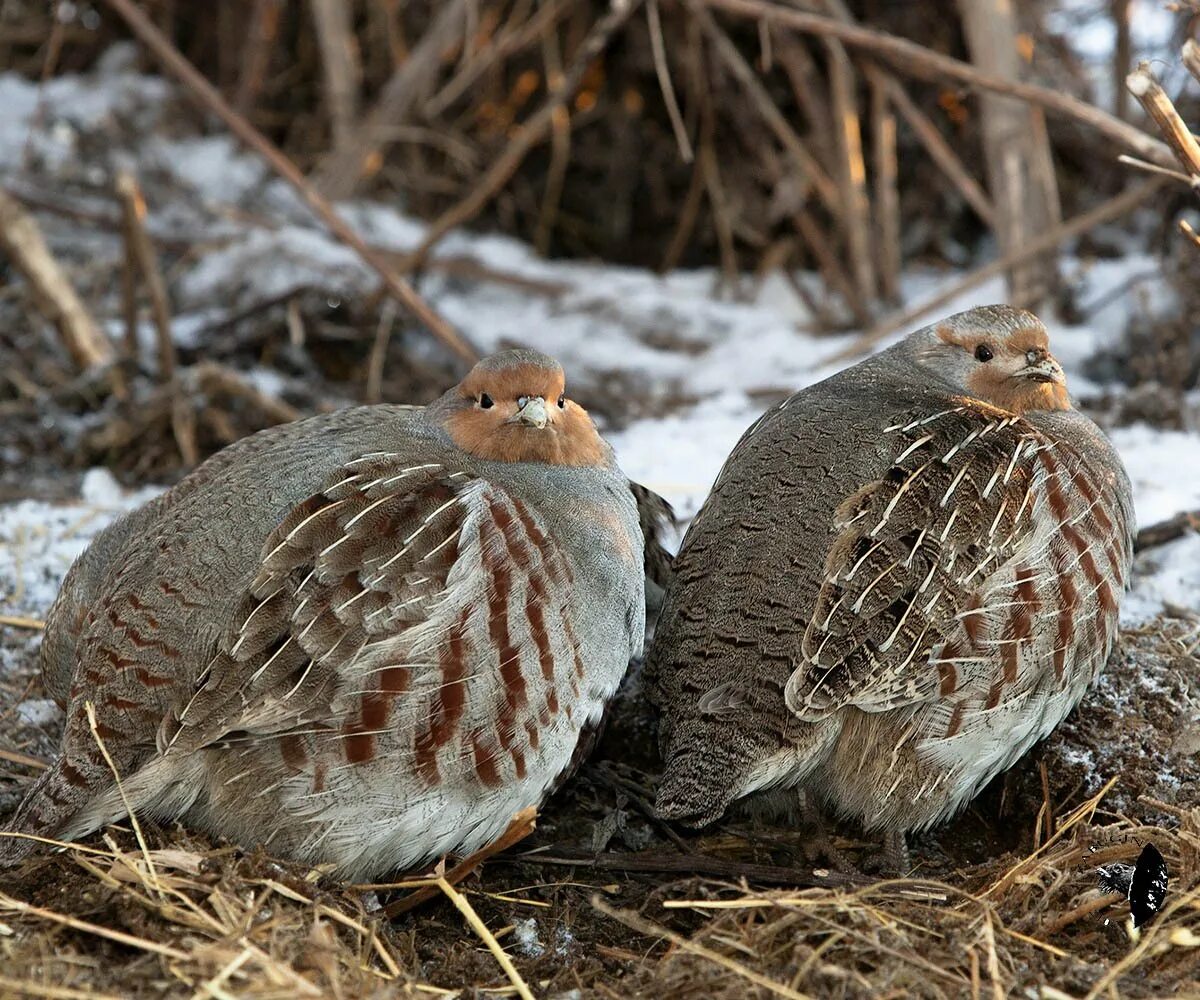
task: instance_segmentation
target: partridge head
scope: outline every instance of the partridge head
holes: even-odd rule
[[[920,829],[949,817],[1063,719],[1103,667],[1116,635],[1119,599],[1129,575],[1134,523],[1129,482],[1114,449],[1095,425],[1073,407],[1042,323],[1024,310],[997,305],[962,313],[917,332],[888,350],[790,397],[760,419],[741,439],[684,539],[647,665],[652,695],[659,706],[665,770],[656,802],[662,815],[705,824],[735,800],[762,791],[784,799],[800,790],[870,828],[893,832]]]
[[[585,411],[566,396],[562,367],[536,351],[508,351],[485,359],[458,385],[428,407],[372,406],[341,411],[266,430],[219,453],[165,494],[105,530],[71,569],[48,619],[43,655],[44,685],[68,713],[61,755],[30,792],[10,826],[18,832],[69,840],[133,810],[183,822],[308,862],[333,862],[345,876],[364,877],[414,865],[444,852],[476,850],[501,834],[515,812],[542,801],[586,743],[643,637],[643,537],[635,493]],[[0,857],[15,860],[30,841],[0,839]]]

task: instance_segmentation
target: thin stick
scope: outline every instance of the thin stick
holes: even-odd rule
[[[342,146],[347,140],[357,115],[359,91],[362,75],[357,42],[353,31],[351,12],[345,0],[310,0],[309,6],[311,11],[323,68],[325,96],[335,146]]]
[[[38,630],[43,630],[45,627],[45,621],[33,618],[21,616],[0,615],[0,626],[6,626]]]
[[[126,170],[118,171],[114,186],[121,206],[127,259],[135,263],[149,296],[157,338],[159,369],[162,381],[167,382],[174,378],[176,367],[176,353],[171,331],[170,310],[166,289],[158,263],[156,254],[145,227],[147,207],[139,185],[135,177]]]
[[[17,997],[38,997],[47,1000],[124,1000],[120,995],[105,993],[98,993],[91,989],[75,989],[70,987],[49,985],[32,981],[18,980],[0,974],[0,989],[11,991],[2,995]]]
[[[909,40],[826,17],[785,8],[760,0],[700,0],[708,6],[750,18],[761,18],[805,33],[832,36],[853,47],[874,52],[905,73],[927,80],[948,79],[1019,98],[1080,121],[1111,139],[1133,150],[1146,159],[1164,166],[1172,164],[1170,148],[1145,132],[1118,119],[1105,111],[1065,93],[1049,88],[981,73],[968,63],[942,55]]]
[[[38,225],[31,214],[25,211],[15,198],[0,189],[0,248],[26,280],[38,309],[57,329],[76,364],[85,369],[106,365],[114,360],[115,352],[109,339],[96,324],[58,263],[49,251]]]
[[[441,877],[437,879],[437,886],[451,901],[491,952],[506,974],[517,993],[523,1000],[535,1000],[534,996],[507,954],[468,901],[446,878]]]
[[[95,708],[91,701],[85,701],[85,709],[89,728],[106,763],[112,772],[120,797],[131,822],[136,838],[145,860],[150,878],[150,885],[157,892],[162,893],[163,889],[134,809],[125,791],[120,774],[105,744],[98,731]]]
[[[880,72],[870,70],[866,73],[870,88],[870,104],[876,221],[875,228],[880,291],[885,300],[892,304],[898,304],[899,298],[901,224],[898,179],[897,124],[888,96],[890,89],[887,78]]]
[[[451,230],[471,220],[483,209],[510,178],[527,154],[542,138],[551,125],[557,110],[574,95],[591,63],[604,49],[613,35],[636,9],[641,0],[627,0],[614,6],[596,23],[580,45],[570,69],[537,112],[519,126],[514,137],[490,169],[466,197],[439,217],[429,228],[425,237],[409,258],[409,268],[420,266],[433,247]],[[130,0],[107,0],[127,4]]]
[[[882,82],[889,100],[912,129],[930,157],[954,185],[980,218],[991,229],[995,229],[995,217],[991,201],[979,183],[974,179],[934,124],[914,102],[902,84],[889,71],[868,59],[868,79]],[[824,0],[825,7],[831,15],[846,24],[856,24],[853,14],[842,0]]]
[[[379,277],[387,290],[412,312],[439,340],[465,362],[472,364],[478,359],[478,354],[457,331],[431,309],[406,281],[396,275],[377,252],[372,250],[332,206],[304,177],[294,163],[242,116],[234,111],[212,84],[194,67],[131,0],[104,0],[126,23],[170,73],[177,77],[208,110],[217,115],[234,134],[265,160],[276,173],[291,185],[336,238],[354,250]]]
[[[369,358],[366,384],[364,394],[365,400],[369,403],[378,403],[381,399],[381,389],[388,344],[395,324],[396,308],[394,301],[389,299],[382,306],[374,340]]]
[[[964,199],[989,228],[995,228],[995,212],[991,201],[984,189],[965,167],[962,161],[929,118],[916,104],[901,83],[893,77],[888,76],[888,97],[922,144],[929,156],[951,181]]]
[[[856,87],[852,65],[843,45],[835,39],[825,39],[829,62],[830,96],[835,126],[835,147],[838,152],[837,177],[841,207],[841,225],[857,294],[864,303],[873,302],[876,297],[875,277],[871,249],[871,208],[867,193],[867,177],[862,145],[861,126],[857,110]]]
[[[1043,937],[1050,937],[1081,919],[1124,899],[1124,894],[1117,892],[1103,894],[1061,914],[1052,921],[1042,927],[1039,931]]]
[[[656,73],[674,135],[682,158],[685,163],[691,163],[695,156],[682,117],[671,78],[664,44],[657,0],[647,0],[647,18]]]
[[[387,146],[389,130],[408,121],[427,95],[436,79],[446,51],[464,31],[466,0],[450,0],[442,4],[436,17],[383,88],[375,104],[355,129],[350,130],[320,162],[314,174],[316,187],[325,197],[336,199],[352,194],[360,178],[382,164],[382,150]]]
[[[234,105],[239,114],[248,114],[256,101],[265,78],[275,40],[277,36],[280,17],[285,0],[254,0],[254,6],[250,15],[250,24],[240,60],[240,72]]]
[[[571,118],[569,108],[564,105],[556,109],[551,119],[551,157],[535,227],[534,246],[539,255],[546,256],[549,252],[554,225],[557,218],[571,151]],[[558,81],[562,75],[561,54],[557,31],[552,27],[546,27],[541,41],[547,81]]]
[[[32,767],[38,769],[44,769],[49,766],[49,762],[41,758],[15,751],[0,749],[0,759],[24,766]]]
[[[1122,154],[1117,157],[1118,162],[1151,173],[1166,177],[1185,184],[1192,184],[1192,178],[1178,170],[1161,167],[1126,154]]]
[[[743,87],[763,119],[784,148],[795,161],[805,180],[811,183],[822,204],[835,216],[842,215],[837,185],[808,149],[775,104],[755,71],[745,60],[735,45],[703,6],[709,0],[688,0],[688,4],[701,27],[714,44],[717,53]]]
[[[591,905],[601,913],[645,936],[665,939],[681,950],[705,959],[759,987],[788,1000],[812,1000],[811,996],[799,992],[786,985],[761,974],[726,956],[680,935],[631,911],[610,906],[596,894],[591,897]]]
[[[515,815],[503,834],[493,843],[462,860],[443,876],[446,881],[456,886],[487,860],[531,835],[536,827],[536,808],[528,807]],[[436,885],[431,883],[388,905],[384,910],[389,920],[411,910],[436,894]]]
[[[939,293],[917,305],[894,314],[858,338],[846,348],[826,359],[826,364],[840,363],[859,356],[881,340],[900,330],[908,328],[917,320],[937,310],[961,295],[1014,266],[1048,251],[1068,240],[1125,214],[1146,200],[1163,186],[1164,180],[1152,178],[1041,235],[1023,247],[971,272]]]
[[[1179,220],[1178,226],[1182,234],[1187,238],[1200,250],[1200,236],[1186,220]]]
[[[519,51],[540,37],[543,31],[557,22],[566,11],[565,4],[560,0],[549,0],[541,4],[535,14],[517,28],[508,32],[481,51],[440,90],[427,101],[421,110],[427,120],[436,117],[464,94],[479,77],[499,61]]]
[[[211,391],[215,388],[234,396],[242,398],[257,406],[270,419],[276,423],[288,423],[300,418],[303,414],[291,405],[265,393],[246,381],[235,372],[216,362],[203,362],[193,368],[195,376],[199,382]]]
[[[23,902],[0,891],[0,910],[6,910],[51,921],[70,928],[105,938],[130,947],[158,954],[178,960],[188,960],[193,956],[178,949],[157,942],[91,923],[77,918]]]
[[[864,304],[856,294],[848,276],[833,251],[831,239],[807,209],[803,208],[794,213],[793,222],[797,231],[817,262],[818,268],[828,285],[836,291],[845,302],[856,322],[863,326],[870,324],[872,317]]]
[[[1200,509],[1179,513],[1164,521],[1140,529],[1137,533],[1134,544],[1134,551],[1139,552],[1168,543],[1190,532],[1200,532]]]
[[[1021,874],[1037,859],[1046,853],[1048,849],[1060,840],[1072,829],[1093,814],[1101,801],[1120,779],[1119,775],[1110,779],[1096,794],[1076,808],[1065,819],[1057,831],[1040,847],[1016,864],[998,880],[982,893],[980,898],[985,899],[992,896],[1007,886]]]
[[[1172,102],[1146,65],[1142,65],[1126,77],[1126,87],[1140,103],[1154,122],[1179,163],[1190,177],[1200,178],[1200,144],[1182,119]]]

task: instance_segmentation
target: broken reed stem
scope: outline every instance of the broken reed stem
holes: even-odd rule
[[[463,32],[466,25],[466,0],[446,0],[435,18],[384,86],[375,104],[362,118],[357,126],[335,141],[333,149],[322,158],[314,174],[315,187],[326,197],[336,199],[350,197],[362,177],[371,173],[382,163],[382,154],[395,130],[413,118],[436,78],[446,51]]]
[[[436,881],[437,886],[449,899],[494,956],[519,996],[524,1000],[535,1000],[534,996],[508,955],[465,897],[444,877],[439,877]]]
[[[872,222],[871,207],[867,190],[867,173],[864,159],[861,126],[857,108],[857,89],[854,69],[844,46],[836,38],[824,38],[824,45],[828,58],[827,69],[837,160],[836,174],[841,208],[841,226],[857,295],[865,302],[872,303],[877,297],[874,264],[872,256]]]
[[[770,97],[758,74],[745,60],[736,46],[703,5],[708,0],[687,0],[689,9],[713,44],[718,55],[743,87],[765,122],[782,146],[795,161],[803,179],[810,183],[824,207],[835,216],[841,216],[840,195],[837,185],[808,149]]]
[[[352,130],[357,116],[362,73],[358,50],[358,44],[353,29],[351,12],[345,0],[310,0],[309,4],[322,64],[325,98],[334,145],[343,146]]]
[[[1081,122],[1146,159],[1164,166],[1172,165],[1171,151],[1166,145],[1145,132],[1082,100],[1050,88],[982,73],[969,64],[941,54],[909,40],[828,17],[804,12],[760,0],[698,0],[710,8],[753,19],[765,19],[775,24],[809,34],[834,37],[851,47],[875,53],[899,70],[911,76],[934,81],[947,79],[1024,100]]]
[[[973,271],[922,303],[895,313],[862,335],[845,348],[825,360],[825,365],[843,363],[864,353],[881,340],[901,330],[911,327],[915,321],[939,309],[973,288],[1023,262],[1053,249],[1062,243],[1125,214],[1146,200],[1164,185],[1163,179],[1155,177],[1129,189],[1113,198],[1041,235],[1018,250],[1003,256]]]
[[[164,383],[174,378],[177,364],[175,347],[171,331],[170,311],[166,288],[158,263],[156,254],[145,226],[147,207],[136,177],[123,170],[117,173],[115,188],[122,211],[122,231],[126,246],[126,262],[135,265],[148,293],[156,334],[160,375]],[[136,342],[129,344],[129,304],[126,302],[127,346],[136,349]],[[133,285],[132,294],[136,296],[135,276],[131,275],[128,280]],[[136,308],[134,314],[134,336],[136,339]]]
[[[539,143],[552,125],[555,115],[577,91],[590,65],[606,47],[613,34],[620,28],[639,5],[642,0],[624,0],[614,4],[607,14],[595,23],[576,51],[572,64],[559,85],[553,89],[537,112],[516,127],[516,134],[492,166],[470,193],[431,224],[423,240],[408,258],[408,269],[421,266],[431,250],[451,230],[471,220],[486,206],[509,179],[532,148]],[[111,3],[128,3],[130,0],[106,0]]]
[[[894,305],[900,300],[901,242],[901,224],[898,177],[897,120],[889,99],[890,88],[888,79],[879,71],[868,68],[866,75],[870,91],[870,112],[874,174],[875,218],[874,229],[880,292],[885,301]]]
[[[811,996],[799,992],[787,985],[765,976],[726,956],[628,910],[611,907],[597,894],[591,897],[591,905],[600,912],[642,935],[666,940],[681,950],[705,959],[757,986],[787,1000],[812,1000]]]
[[[1141,104],[1158,128],[1164,139],[1193,185],[1200,185],[1200,145],[1147,65],[1143,63],[1126,77],[1126,85],[1129,91]]]
[[[1195,40],[1189,38],[1184,44],[1182,48],[1181,55],[1182,61],[1185,67],[1197,82],[1200,82],[1200,47]]]
[[[58,263],[51,253],[34,218],[6,191],[0,189],[0,248],[27,282],[36,306],[45,318],[56,327],[71,357],[80,368],[87,369],[107,365],[114,360],[115,352],[111,341],[96,324]]]
[[[132,0],[104,0],[163,65],[207,109],[219,117],[236,136],[267,162],[271,169],[290,185],[335,237],[355,251],[365,264],[377,274],[390,294],[394,296],[448,348],[467,364],[474,364],[479,355],[465,339],[427,304],[404,279],[396,275],[381,256],[369,247],[357,233],[307,180],[293,162],[229,105],[213,85],[190,63]]]
[[[113,775],[120,798],[128,815],[148,870],[150,885],[159,895],[164,892],[135,812],[124,788],[120,774],[98,731],[95,708],[91,701],[85,701],[86,715],[90,731],[105,761]]]

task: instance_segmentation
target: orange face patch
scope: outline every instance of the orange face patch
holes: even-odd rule
[[[1066,386],[1058,383],[1040,382],[1013,376],[1001,370],[991,370],[985,365],[967,378],[967,387],[977,397],[1014,414],[1021,415],[1028,411],[1045,410],[1063,410],[1072,409]]]
[[[979,346],[984,345],[994,353],[994,360],[980,363],[966,378],[966,387],[976,398],[1018,415],[1029,411],[1070,409],[1071,405],[1066,386],[1060,383],[1039,381],[1016,374],[1025,365],[1027,352],[1040,351],[1049,354],[1046,331],[1037,327],[1025,327],[1000,338],[982,331],[956,331],[946,326],[936,328],[937,337],[946,344],[960,348],[973,355]]]
[[[459,385],[459,395],[467,405],[451,414],[444,424],[456,446],[475,456],[489,460],[511,462],[533,462],[580,467],[599,466],[607,463],[608,451],[585,410],[577,404],[564,398],[564,378],[560,369],[522,364],[494,371],[476,369]],[[545,402],[546,426],[538,427],[521,422],[518,415],[523,397],[541,397]]]

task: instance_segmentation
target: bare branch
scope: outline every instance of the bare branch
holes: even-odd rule
[[[266,161],[274,171],[291,185],[337,239],[349,246],[381,279],[387,291],[409,309],[446,346],[467,363],[473,363],[479,356],[472,346],[422,299],[408,283],[394,273],[383,258],[368,246],[354,230],[315,189],[304,177],[295,164],[227,103],[218,91],[175,47],[132,0],[105,0],[106,4],[119,15],[169,72],[176,76],[201,104],[220,118],[230,130]]]
[[[839,38],[844,44],[876,54],[907,74],[929,80],[947,79],[1022,99],[1083,123],[1148,160],[1163,166],[1171,166],[1171,152],[1165,145],[1139,129],[1086,102],[1060,91],[1024,82],[1007,80],[982,73],[968,64],[933,51],[912,41],[822,16],[781,7],[763,0],[700,0],[709,7],[751,18],[764,18],[776,24],[806,33]]]

